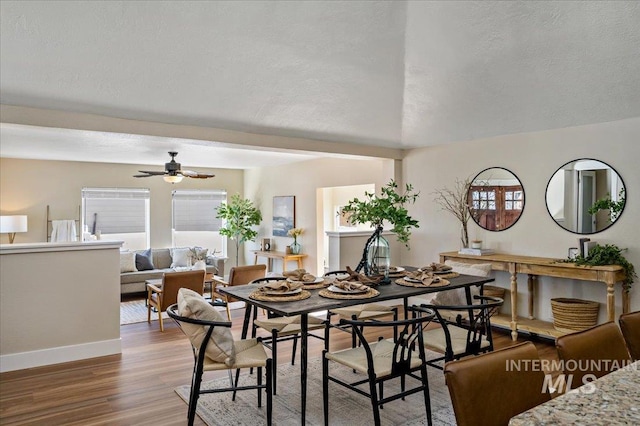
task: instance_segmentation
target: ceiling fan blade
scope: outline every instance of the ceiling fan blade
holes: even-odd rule
[[[151,177],[155,175],[147,174],[139,174],[137,175],[133,175],[133,177],[140,178],[147,177]]]
[[[182,171],[177,172],[186,177],[193,178],[197,178],[202,179],[215,177],[215,175],[211,174],[200,173],[195,171],[187,170],[180,170]]]
[[[198,173],[197,175],[187,176],[187,177],[191,178],[204,179],[211,178],[215,177],[215,175],[209,174],[204,174]]]
[[[167,172],[163,171],[147,171],[139,170],[140,173],[144,173],[150,175],[163,175]]]

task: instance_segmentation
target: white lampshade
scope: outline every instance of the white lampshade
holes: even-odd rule
[[[163,176],[163,178],[166,182],[173,183],[178,183],[182,181],[183,177],[184,176],[178,175],[167,175]]]
[[[27,215],[13,215],[11,216],[0,216],[0,233],[8,233],[27,232]]]

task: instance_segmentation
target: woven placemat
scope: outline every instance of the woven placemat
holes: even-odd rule
[[[327,289],[320,290],[319,295],[322,297],[334,299],[366,299],[375,297],[379,295],[379,291],[372,288],[368,288],[370,289],[365,293],[351,294],[346,294],[333,292]]]
[[[441,287],[446,286],[450,284],[450,282],[446,280],[441,278],[439,282],[428,284],[430,285],[425,285],[421,283],[416,283],[404,280],[405,279],[396,279],[395,283],[402,286],[413,287]]]
[[[309,298],[312,294],[306,290],[300,290],[302,292],[291,295],[282,295],[278,296],[268,295],[261,292],[257,291],[252,292],[248,297],[255,300],[263,301],[274,302],[286,302],[302,300]]]

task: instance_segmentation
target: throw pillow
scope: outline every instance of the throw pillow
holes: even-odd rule
[[[152,252],[151,248],[143,251],[136,254],[136,268],[138,271],[151,270],[155,269],[152,259]]]
[[[120,273],[131,272],[137,272],[136,265],[136,252],[120,252]]]
[[[187,248],[172,248],[171,251],[172,262],[170,268],[180,267],[189,267],[191,264],[189,254],[191,249]]]
[[[205,300],[202,295],[189,289],[181,288],[178,293],[178,309],[179,315],[189,318],[207,321],[224,321],[218,311]],[[234,342],[230,328],[224,327],[215,327],[205,351],[206,355],[215,362],[225,363],[229,367],[233,366],[235,362],[235,357]],[[200,348],[203,340],[206,337],[207,327],[196,324],[182,322],[182,329],[188,337],[195,348]]]
[[[488,277],[491,271],[491,264],[469,264],[447,260],[444,264],[451,266],[453,271],[462,274],[483,277]],[[432,300],[432,304],[449,306],[456,305],[467,305],[464,288],[450,290],[438,292]],[[478,303],[478,301],[473,299],[475,295],[479,295],[479,288],[475,286],[471,286],[471,295],[473,303]]]

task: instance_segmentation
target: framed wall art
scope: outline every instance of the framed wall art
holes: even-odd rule
[[[273,236],[287,236],[287,232],[291,229],[295,227],[295,196],[273,196],[273,218],[272,222]]]

